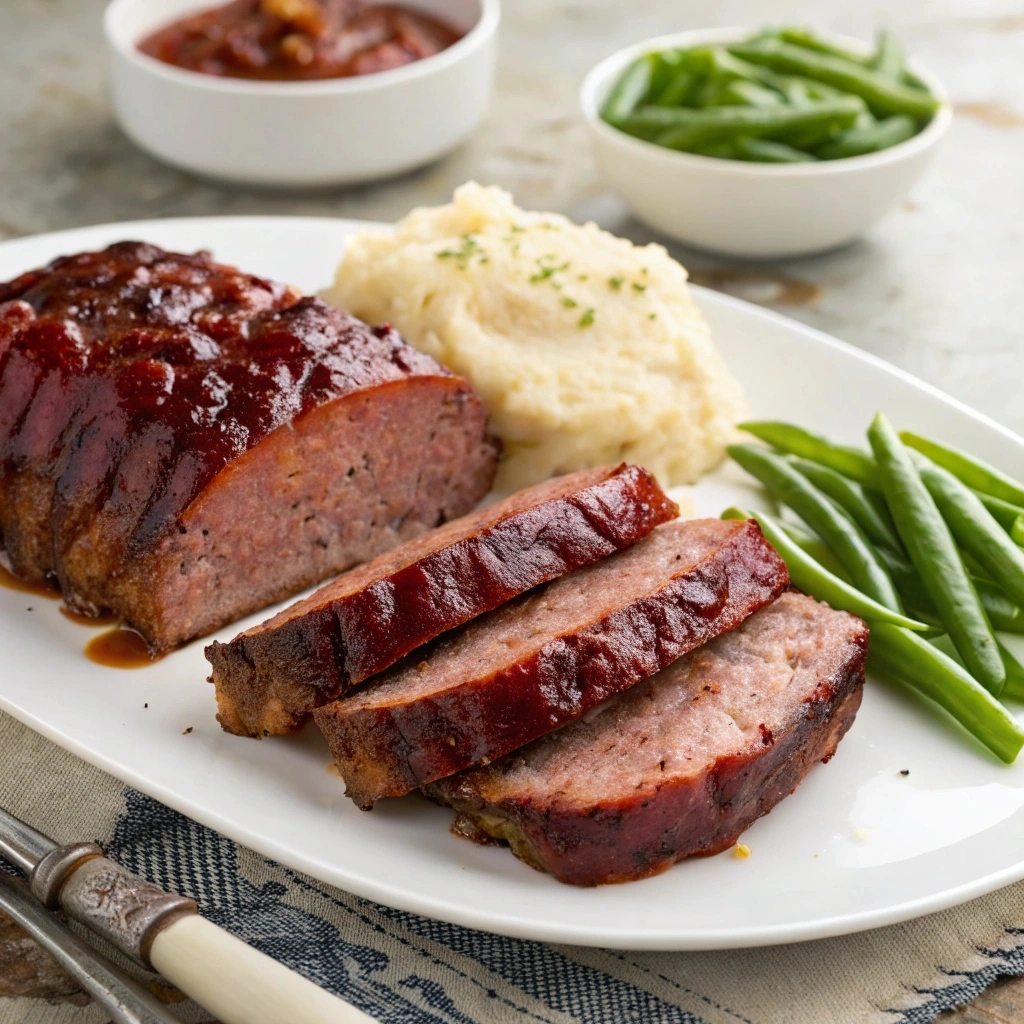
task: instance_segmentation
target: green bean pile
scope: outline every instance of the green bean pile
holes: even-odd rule
[[[764,31],[741,43],[668,50],[644,55],[628,67],[612,89],[600,112],[608,124],[636,137],[670,149],[721,158],[772,163],[801,163],[858,156],[889,148],[916,135],[935,114],[939,104],[919,79],[905,68],[902,48],[892,33],[881,31],[874,54],[866,57],[843,50],[803,29],[786,28]]]
[[[787,564],[794,586],[835,607],[860,616],[870,625],[869,667],[877,674],[909,686],[935,702],[1002,760],[1012,764],[1024,744],[1024,731],[1001,701],[1024,702],[1024,667],[998,638],[997,631],[1024,635],[1024,485],[967,454],[909,432],[898,434],[880,412],[867,432],[871,451],[836,445],[795,425],[769,421],[747,422],[740,427],[769,446],[740,444],[729,447],[730,457],[761,483],[778,503],[797,514],[803,525],[766,514],[730,507],[722,518],[754,518]]]

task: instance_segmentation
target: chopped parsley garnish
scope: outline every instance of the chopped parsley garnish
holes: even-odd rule
[[[646,290],[646,285],[634,282],[631,287],[636,291],[641,293]]]
[[[481,249],[479,243],[469,234],[462,236],[460,248],[456,249],[446,249],[435,253],[438,259],[453,259],[460,270],[467,269],[473,256],[480,257],[482,263],[488,259],[485,251]]]
[[[577,302],[568,296],[564,296],[561,301],[563,306],[567,308],[574,308],[578,306]]]
[[[545,260],[552,260],[556,258],[555,254],[547,254],[535,260],[538,266],[538,271],[531,275],[529,279],[530,283],[537,283],[549,280],[554,287],[559,289],[563,286],[553,279],[555,274],[565,271],[569,267],[569,263],[565,262],[559,265],[545,264]]]
[[[616,276],[608,279],[609,286],[615,290],[620,290],[624,282],[624,278]]]
[[[593,307],[584,312],[579,321],[579,327],[586,327],[590,326],[594,323],[596,311]]]

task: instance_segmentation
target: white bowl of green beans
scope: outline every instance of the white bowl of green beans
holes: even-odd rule
[[[691,246],[741,258],[785,258],[827,250],[854,241],[904,198],[926,169],[951,121],[951,106],[939,81],[927,69],[906,60],[895,36],[882,32],[875,44],[792,28],[753,30],[732,28],[688,31],[649,40],[611,55],[588,74],[581,89],[581,102],[603,176],[621,194],[636,217],[655,230]]]

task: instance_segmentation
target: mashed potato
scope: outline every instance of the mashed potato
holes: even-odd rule
[[[503,190],[471,183],[457,189],[452,205],[414,210],[389,234],[366,232],[352,238],[327,299],[375,325],[389,321],[415,346],[470,380],[481,395],[505,447],[497,487],[517,489],[557,473],[623,460],[645,465],[668,486],[691,482],[720,461],[744,407],[742,392],[713,345],[708,328],[688,290],[685,270],[659,245],[637,247],[590,224],[580,227],[557,215],[523,212]]]

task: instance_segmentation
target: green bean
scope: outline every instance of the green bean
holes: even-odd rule
[[[724,105],[747,105],[755,107],[778,107],[784,105],[785,101],[779,93],[760,84],[739,79],[735,79],[724,85],[719,95],[718,102]]]
[[[1008,648],[1000,643],[999,648],[1001,656],[1003,660],[1007,678],[1005,687],[1001,696],[1002,700],[1012,700],[1018,702],[1024,702],[1024,667]]]
[[[679,70],[658,95],[652,98],[652,103],[657,106],[672,107],[685,105],[695,86],[700,82],[700,78],[694,71],[684,68]]]
[[[960,552],[964,565],[968,572],[973,577],[980,578],[991,581],[991,578],[987,570],[974,556],[970,551],[961,548]]]
[[[735,444],[726,450],[739,465],[765,485],[772,494],[794,511],[817,532],[834,553],[849,574],[855,586],[872,599],[896,611],[902,611],[902,606],[896,590],[884,566],[859,527],[781,456],[759,447]]]
[[[1024,485],[992,466],[958,449],[935,442],[908,431],[900,433],[901,440],[909,447],[918,451],[952,473],[964,483],[976,490],[1019,506],[1024,506]]]
[[[833,120],[833,121],[816,125],[780,136],[779,140],[798,149],[810,152],[815,151],[845,131],[850,129]],[[858,119],[862,115],[858,114]]]
[[[654,55],[645,55],[633,63],[622,75],[613,87],[601,110],[601,117],[610,124],[617,125],[630,115],[636,106],[642,101],[649,91],[653,75]]]
[[[832,101],[824,101],[802,110],[781,106],[776,108],[726,107],[705,109],[669,108],[647,106],[639,108],[617,125],[623,130],[649,139],[651,130],[664,129],[661,133],[653,136],[658,144],[670,148],[686,150],[704,142],[720,139],[734,139],[740,136],[772,137],[796,129],[835,120],[843,121],[848,127],[857,117],[857,106],[851,97]]]
[[[932,597],[940,618],[972,674],[986,688],[997,696],[1005,681],[1005,673],[990,625],[949,530],[907,450],[883,414],[878,413],[867,433],[875,456],[882,489],[899,534],[914,566]]]
[[[872,625],[886,623],[914,630],[928,630],[927,624],[912,619],[877,602],[830,572],[802,550],[800,546],[791,540],[779,522],[771,516],[764,513],[748,511],[733,507],[722,513],[722,519],[753,519],[758,522],[765,536],[785,562],[794,586],[837,609],[844,610],[859,616]]]
[[[692,62],[706,76],[729,80],[738,78],[750,81],[761,81],[774,75],[769,69],[764,69],[734,57],[724,46],[704,46],[694,48],[689,51]]]
[[[798,28],[783,28],[774,33],[778,40],[820,53],[828,54],[848,61],[866,66],[870,62],[863,55],[857,54],[828,42],[812,33],[810,30]]]
[[[858,524],[870,540],[879,545],[886,546],[896,552],[902,551],[902,546],[888,510],[884,506],[880,508],[871,503],[862,487],[834,470],[813,461],[792,455],[789,461],[820,490],[830,498]]]
[[[915,452],[913,458],[921,478],[959,545],[974,556],[988,574],[1015,603],[1024,606],[1024,551],[1011,539],[972,491],[951,473]]]
[[[780,421],[748,421],[739,424],[739,428],[779,450],[785,453],[799,456],[826,466],[866,487],[878,489],[877,468],[871,455],[858,448],[833,445],[827,440],[800,427]]]
[[[647,55],[651,63],[651,77],[648,89],[636,105],[655,103],[682,70],[687,69],[690,63],[689,52],[677,49],[671,49]]]
[[[1009,532],[1013,527],[1017,519],[1024,516],[1024,508],[972,488],[979,499],[989,512],[1003,528]]]
[[[905,62],[903,48],[896,36],[889,30],[883,29],[878,32],[875,54],[871,60],[872,67],[887,78],[897,81],[901,81]]]
[[[790,522],[778,519],[778,526],[786,533],[788,537],[825,570],[849,584],[849,576],[831,550],[817,535]]]
[[[934,604],[918,573],[910,563],[890,549],[880,545],[876,552],[887,570],[908,612],[925,621],[937,621]]]
[[[881,546],[877,550],[908,612],[925,622],[937,622],[935,605],[923,581],[914,568],[900,556]],[[1017,634],[1024,634],[1024,609],[1014,603],[994,582],[969,573],[978,597],[992,627],[997,630]]]
[[[938,101],[930,94],[890,80],[877,72],[847,59],[830,54],[809,51],[780,40],[763,40],[755,43],[740,44],[729,47],[731,53],[751,63],[765,65],[779,72],[797,74],[813,78],[861,97],[876,115],[907,114],[919,121],[929,119],[938,108]]]
[[[1005,668],[1007,679],[1004,689],[1000,696],[1000,701],[1004,703],[1008,700],[1024,701],[1024,667],[1012,652],[1003,643],[998,642],[999,652]],[[931,644],[962,666],[963,662],[947,634],[942,634],[929,640]]]
[[[863,126],[855,126],[816,150],[816,155],[823,160],[842,159],[876,152],[890,148],[913,137],[917,131],[917,123],[907,115],[894,115],[876,123]]]
[[[783,87],[783,92],[787,101],[791,106],[798,107],[806,107],[812,105],[814,100],[810,90],[804,82],[798,79],[794,79],[788,81]]]
[[[781,142],[764,139],[751,138],[746,136],[742,136],[736,140],[735,149],[737,156],[741,159],[757,162],[784,164],[815,162],[817,158],[815,156]]]
[[[1011,539],[1019,546],[1024,547],[1024,515],[1017,518],[1011,528],[1010,533]]]
[[[1005,763],[1013,763],[1024,743],[1024,731],[1006,710],[972,675],[953,659],[913,632],[884,622],[872,623],[869,651],[869,667],[894,678],[919,691],[939,705]]]
[[[690,99],[689,109],[706,109],[718,107],[723,90],[728,83],[726,79],[716,76],[703,77],[696,87]]]
[[[1017,605],[993,582],[972,575],[972,581],[988,618],[993,628],[1005,632],[1024,635],[1024,608]]]
[[[714,77],[744,80],[771,88],[787,98],[793,106],[804,106],[814,101],[836,99],[844,95],[850,98],[847,93],[810,78],[799,76],[778,74],[767,67],[740,59],[723,46],[696,49],[688,52],[695,63],[699,62],[704,73]],[[800,102],[793,102],[793,96],[798,96]],[[855,97],[865,107],[863,101]]]

